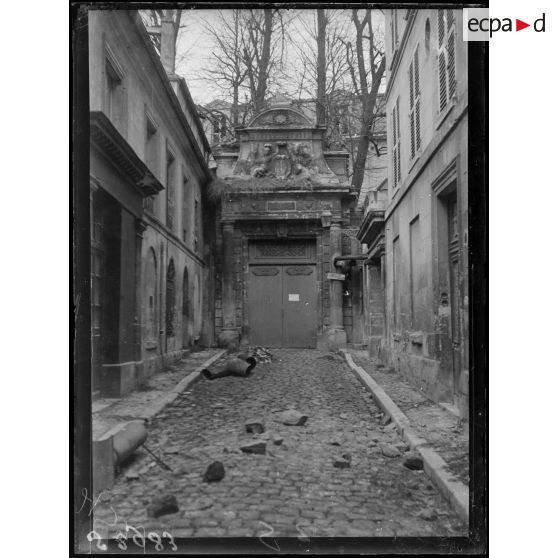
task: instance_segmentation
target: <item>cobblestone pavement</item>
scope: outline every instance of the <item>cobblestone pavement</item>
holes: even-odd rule
[[[102,494],[94,512],[96,530],[101,531],[110,523],[108,535],[124,529],[125,522],[138,528],[167,531],[176,537],[263,536],[453,536],[466,534],[463,523],[429,481],[423,471],[412,471],[402,466],[402,457],[390,458],[382,456],[378,443],[402,443],[393,427],[380,425],[381,413],[340,356],[314,350],[274,350],[272,363],[258,364],[251,378],[232,377],[211,381],[202,378],[150,423],[147,445],[174,471],[164,471],[142,448],[137,450],[135,460],[121,472],[113,489]],[[239,445],[254,435],[245,433],[244,421],[259,416],[264,419],[267,431],[285,438],[281,446],[268,442],[266,455],[247,455],[238,450]],[[154,519],[147,517],[146,507],[155,496],[174,495],[178,502],[179,512]],[[286,426],[277,421],[277,411],[294,408],[310,417],[304,426]],[[226,469],[225,478],[219,482],[205,483],[202,478],[207,466],[214,460],[222,461]],[[349,468],[334,468],[334,457],[349,453],[352,459]],[[330,444],[340,437],[341,447]]]
[[[415,389],[400,375],[387,369],[378,367],[369,359],[366,351],[356,351],[352,350],[351,354],[355,363],[365,369],[382,387],[394,402],[405,414],[409,419],[415,432],[426,439],[434,450],[445,460],[453,474],[468,487],[469,484],[469,438],[468,423],[464,424],[455,416],[431,400]]]

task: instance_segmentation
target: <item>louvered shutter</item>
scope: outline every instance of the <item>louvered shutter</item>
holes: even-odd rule
[[[453,10],[446,10],[447,28],[448,34],[450,30],[450,29],[454,22],[454,14]]]
[[[414,62],[414,77],[415,107],[414,111],[415,115],[415,130],[416,152],[420,149],[421,142],[420,133],[420,90],[419,71],[419,67],[418,46],[415,51]]]
[[[393,164],[393,182],[394,188],[398,182],[397,177],[397,142],[396,119],[396,107],[394,106],[392,110],[392,121],[393,135],[392,133],[393,139],[392,156]]]
[[[415,130],[414,107],[414,100],[415,96],[414,89],[414,78],[413,63],[412,61],[408,71],[409,79],[410,101],[410,120],[411,142],[411,161],[415,155]]]
[[[397,130],[397,182],[401,181],[401,169],[400,138],[400,121],[399,100],[398,96],[396,103],[396,108]]]
[[[447,63],[448,75],[448,88],[449,98],[451,99],[454,95],[456,91],[456,79],[455,56],[455,32],[456,31],[452,30],[448,38],[448,45],[447,49],[448,59]]]
[[[444,110],[447,104],[447,96],[446,73],[446,61],[445,56],[443,50],[439,55],[439,90],[440,108],[440,112]]]

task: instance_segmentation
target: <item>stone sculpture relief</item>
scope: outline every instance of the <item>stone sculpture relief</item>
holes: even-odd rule
[[[272,144],[266,143],[263,147],[261,157],[257,145],[248,158],[249,174],[255,178],[272,177],[283,179],[295,177],[303,178],[311,176],[318,173],[318,167],[315,163],[314,158],[310,151],[308,144],[304,143],[288,143],[284,141],[278,141],[274,152]]]

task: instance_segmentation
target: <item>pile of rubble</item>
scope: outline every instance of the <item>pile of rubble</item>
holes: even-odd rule
[[[257,346],[253,347],[249,347],[248,351],[248,355],[254,357],[260,363],[270,363],[273,358],[271,351],[267,348]]]

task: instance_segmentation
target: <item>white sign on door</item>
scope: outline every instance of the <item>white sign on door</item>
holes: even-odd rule
[[[288,301],[300,301],[300,295],[298,294],[289,294],[288,297]]]

